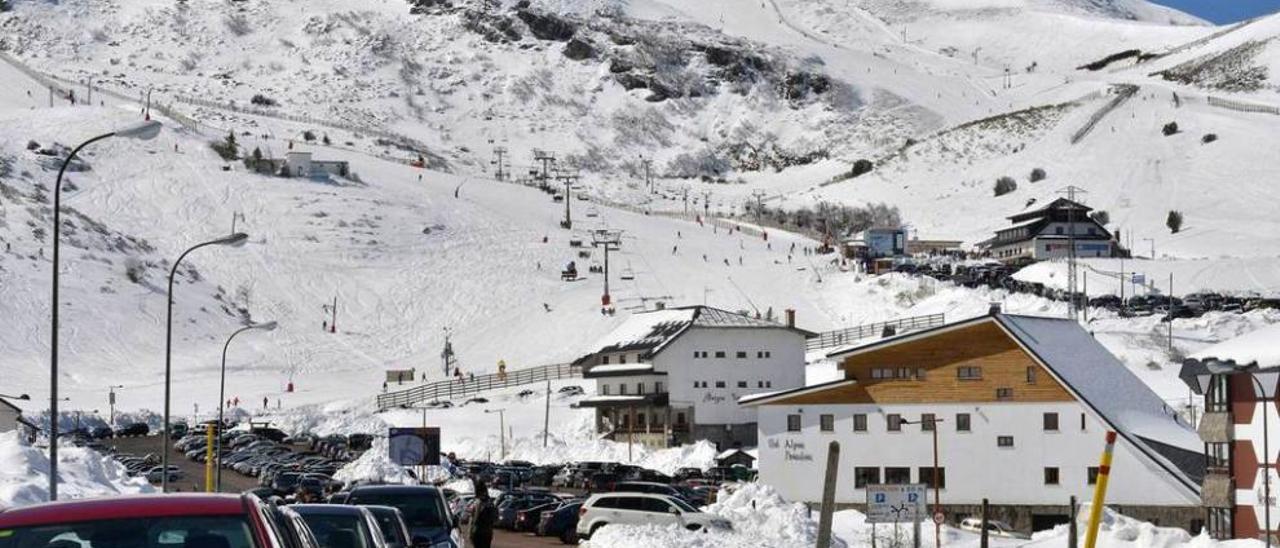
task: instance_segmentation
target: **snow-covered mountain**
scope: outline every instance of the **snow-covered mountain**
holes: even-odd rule
[[[234,215],[253,238],[246,250],[205,249],[190,259],[179,286],[176,408],[209,407],[224,337],[247,320],[281,320],[281,332],[244,336],[233,347],[230,394],[255,402],[264,396],[294,405],[367,397],[380,387],[382,369],[415,367],[437,377],[444,327],[450,327],[465,370],[484,373],[502,358],[515,367],[569,359],[629,313],[660,301],[766,312],[795,307],[805,328],[822,329],[919,313],[977,314],[999,299],[1013,311],[1058,315],[1062,305],[1027,296],[977,291],[897,278],[870,280],[803,253],[810,240],[770,228],[770,238],[673,217],[687,208],[734,215],[754,191],[766,191],[770,206],[887,203],[923,236],[979,241],[1032,201],[1042,202],[1072,183],[1128,237],[1155,238],[1163,255],[1260,257],[1280,243],[1269,171],[1276,116],[1237,108],[1278,104],[1270,71],[1277,18],[1222,29],[1141,1],[992,1],[988,2],[567,0],[528,3],[301,0],[16,0],[0,18],[0,46],[21,64],[72,84],[82,104],[72,107],[6,62],[0,66],[0,242],[12,245],[0,259],[0,314],[14,320],[0,334],[6,380],[35,395],[47,384],[48,189],[59,148],[140,117],[137,96],[169,107],[165,134],[155,143],[105,142],[91,149],[64,194],[71,226],[64,226],[64,388],[75,401],[97,402],[105,385],[125,381],[124,407],[154,406],[163,359],[164,277],[169,261],[189,245],[228,231]],[[319,182],[257,175],[217,157],[207,144],[234,131],[243,154],[283,155],[288,147],[350,162],[355,176]],[[565,205],[534,189],[493,180],[493,150],[508,149],[506,172],[524,178],[534,166],[533,149],[546,150],[581,171],[573,232],[557,227]],[[600,314],[600,276],[571,284],[558,278],[564,262],[599,263],[600,253],[568,246],[603,225],[624,230],[624,246],[611,267],[635,278],[612,285],[618,316]],[[1168,363],[1173,358],[1141,345],[1156,325],[1116,323],[1116,352]],[[324,305],[339,298],[338,334],[323,333]],[[1185,212],[1187,228],[1173,236],[1162,225],[1171,208]],[[998,176],[1015,177],[1019,190],[997,198],[990,187]],[[1187,324],[1187,347],[1203,344],[1204,324]],[[644,161],[652,161],[656,194],[641,185]],[[852,163],[873,160],[873,171],[851,179]],[[429,162],[426,171],[404,165],[420,154]],[[1235,72],[1259,85],[1237,90]],[[1047,180],[1028,182],[1031,169],[1044,168]],[[1160,133],[1173,120],[1180,132]]]

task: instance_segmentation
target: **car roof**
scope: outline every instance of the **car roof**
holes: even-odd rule
[[[415,485],[364,485],[353,488],[350,492],[350,495],[365,494],[432,494],[439,493],[439,489],[431,486]]]
[[[289,506],[302,515],[364,515],[368,510],[361,506],[337,504],[294,504]]]
[[[75,521],[89,521],[154,517],[191,516],[226,516],[247,514],[248,498],[234,494],[156,494],[152,495],[136,495],[54,502],[9,509],[0,511],[0,528],[47,525]]]
[[[601,493],[592,495],[586,502],[591,503],[601,498],[620,497],[633,497],[658,498],[665,500],[673,498],[669,495],[658,493],[628,492],[611,492],[607,493]]]
[[[662,483],[657,482],[641,481],[626,481],[624,482],[618,482],[617,485],[627,485],[650,486],[654,486],[671,487],[670,485]]]

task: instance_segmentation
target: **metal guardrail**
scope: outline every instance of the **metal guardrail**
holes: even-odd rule
[[[457,380],[441,380],[400,391],[384,393],[377,396],[377,406],[381,410],[397,407],[402,407],[425,401],[449,400],[488,391],[552,380],[582,377],[582,366],[565,363],[539,366],[508,371],[505,375],[496,373],[477,376],[473,379]]]
[[[894,320],[867,324],[836,330],[819,333],[819,335],[806,341],[806,350],[810,351],[849,345],[863,339],[882,336],[886,328],[892,328],[897,333],[942,326],[945,322],[945,314],[935,314],[901,318]]]
[[[1234,100],[1212,96],[1208,96],[1207,103],[1212,106],[1234,110],[1242,112],[1261,113],[1280,115],[1280,107]]]

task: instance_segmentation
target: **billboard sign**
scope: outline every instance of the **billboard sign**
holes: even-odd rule
[[[403,466],[434,465],[440,465],[440,429],[436,427],[419,427],[415,428],[389,428],[389,457],[392,462]]]
[[[920,521],[930,517],[926,507],[927,493],[926,484],[882,484],[880,485],[866,485],[867,508],[866,523],[899,523]]]

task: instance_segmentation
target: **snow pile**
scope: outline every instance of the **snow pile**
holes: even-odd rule
[[[418,479],[409,472],[407,468],[391,461],[389,457],[388,442],[387,438],[375,438],[370,448],[357,459],[335,472],[334,479],[339,481],[410,485],[418,484]],[[429,482],[444,481],[451,476],[440,466],[428,466],[425,480]]]
[[[1190,356],[1195,359],[1206,360],[1232,361],[1239,365],[1254,365],[1260,368],[1272,367],[1280,364],[1280,346],[1275,343],[1280,336],[1280,323],[1251,332],[1218,344]]]
[[[142,479],[128,477],[123,466],[108,457],[89,449],[65,446],[59,450],[59,496],[68,499],[153,492],[153,488]],[[0,508],[45,502],[48,498],[48,457],[45,451],[29,446],[17,432],[0,433]]]
[[[733,526],[733,531],[689,531],[677,525],[664,526],[648,525],[639,526],[611,525],[600,529],[593,538],[582,546],[627,548],[700,547],[710,548],[750,546],[773,547],[813,546],[817,538],[817,524],[802,504],[786,502],[771,486],[755,483],[737,484],[734,489],[721,489],[718,503],[705,507],[704,511],[729,520]],[[843,546],[837,539],[836,546]]]

